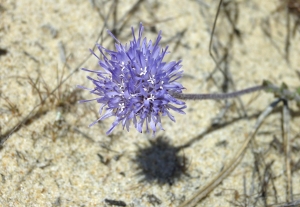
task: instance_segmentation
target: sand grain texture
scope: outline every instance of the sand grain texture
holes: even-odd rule
[[[175,114],[176,124],[163,117],[164,130],[155,135],[140,134],[132,127],[129,133],[117,127],[109,137],[105,134],[114,119],[106,120],[88,129],[88,125],[99,117],[97,103],[78,104],[77,100],[94,98],[88,92],[77,89],[75,85],[93,86],[85,77],[90,74],[76,69],[89,54],[89,48],[93,48],[97,41],[105,47],[112,49],[114,45],[113,39],[107,35],[106,29],[111,29],[124,44],[131,39],[131,25],[137,30],[139,22],[143,22],[147,39],[155,39],[158,31],[163,30],[162,46],[169,45],[171,53],[165,61],[182,59],[184,75],[181,82],[186,88],[185,93],[220,93],[227,83],[229,92],[235,89],[218,70],[211,79],[207,79],[216,67],[208,51],[211,30],[218,5],[218,1],[132,1],[90,1],[68,0],[52,1],[0,0],[0,47],[1,51],[0,62],[0,132],[2,137],[25,118],[30,117],[10,135],[0,152],[0,206],[110,206],[108,199],[122,201],[129,206],[178,206],[193,195],[196,191],[218,175],[223,168],[235,155],[252,129],[258,116],[275,98],[271,93],[260,92],[242,97],[244,112],[238,100],[230,100],[226,114],[212,127],[213,121],[226,105],[225,101],[187,101],[186,115]],[[219,66],[232,77],[236,90],[260,84],[266,78],[279,86],[284,81],[292,90],[300,86],[300,66],[299,27],[291,33],[288,63],[285,48],[287,29],[286,10],[281,8],[281,1],[228,1],[220,12],[213,43],[213,52],[219,61],[227,53],[227,60]],[[255,202],[258,207],[287,201],[286,190],[287,183],[285,157],[282,141],[282,103],[275,111],[267,118],[241,162],[233,172],[197,206],[252,206]],[[290,139],[293,195],[295,200],[299,199],[300,191],[300,151],[299,108],[291,101]],[[95,57],[90,57],[80,67],[99,69]],[[290,14],[291,31],[297,17]],[[68,79],[52,94],[53,90],[69,75]],[[45,97],[49,97],[43,104],[39,105]]]

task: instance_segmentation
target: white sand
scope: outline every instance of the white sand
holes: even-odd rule
[[[0,206],[110,206],[103,200],[112,199],[124,201],[129,206],[152,206],[150,199],[158,206],[177,206],[214,178],[239,150],[255,123],[258,114],[274,100],[273,95],[261,92],[241,97],[249,118],[237,119],[243,114],[238,100],[230,101],[231,106],[222,120],[227,125],[206,134],[181,151],[178,155],[187,157],[187,171],[178,178],[174,178],[174,184],[150,182],[138,166],[137,155],[150,145],[149,140],[153,140],[152,135],[140,134],[132,127],[129,133],[117,127],[111,136],[104,135],[114,119],[108,119],[93,127],[88,129],[90,123],[97,119],[98,106],[95,102],[65,106],[63,111],[61,107],[57,107],[57,99],[51,96],[56,104],[47,102],[41,114],[9,137],[0,153],[0,173],[2,177],[0,196]],[[94,8],[90,1],[68,0],[52,1],[0,0],[0,48],[8,50],[8,54],[0,56],[0,68],[1,72],[0,87],[0,132],[4,134],[24,118],[40,101],[39,96],[33,85],[43,92],[40,96],[47,97],[46,85],[52,91],[59,82],[57,75],[67,77],[89,54],[88,49],[94,46],[103,23],[97,11],[97,6],[105,14],[112,10],[111,3],[96,2]],[[144,36],[154,40],[157,35],[150,31],[150,25],[163,32],[163,43],[173,38],[173,42],[168,42],[171,53],[166,60],[183,60],[183,68],[186,75],[181,82],[186,88],[186,93],[218,93],[223,82],[223,75],[218,71],[214,76],[217,86],[210,80],[206,80],[215,65],[208,52],[210,33],[217,7],[217,1],[144,1],[126,24],[119,38],[124,43],[131,39],[130,25],[137,29],[139,22],[143,22],[145,26]],[[229,68],[237,90],[263,83],[262,79],[268,79],[277,84],[287,83],[291,89],[299,86],[300,81],[296,74],[300,69],[299,27],[291,41],[290,54],[290,64],[285,60],[286,18],[284,10],[276,12],[280,1],[236,1],[239,13],[237,27],[241,33],[241,41],[235,36],[232,46],[229,50]],[[157,134],[167,138],[171,147],[184,146],[207,130],[216,116],[224,106],[224,102],[206,101],[188,101],[186,115],[175,114],[176,123],[172,123],[168,118],[163,118],[164,131]],[[260,197],[261,181],[256,178],[252,181],[252,174],[255,169],[253,152],[249,148],[244,158],[238,166],[207,198],[200,202],[198,206],[232,206],[230,202],[243,203],[245,199],[243,178],[246,177],[246,193],[250,196],[252,186],[255,190],[248,201],[250,205],[257,197],[259,206],[264,204]],[[279,107],[277,111],[268,117],[255,139],[257,144],[251,149],[262,154],[267,164],[274,160],[271,170],[277,191],[278,202],[286,202],[286,180],[284,152],[269,146],[275,135],[282,142],[282,115]],[[214,44],[220,56],[224,53],[223,48],[227,44],[232,28],[223,12],[218,20]],[[80,71],[72,75],[54,96],[71,94],[78,84],[93,87],[86,77],[88,73]],[[290,127],[291,145],[300,148],[299,111],[291,120]],[[119,3],[117,12],[118,28],[122,25],[127,14],[135,2],[130,0]],[[292,174],[293,194],[300,195],[300,169]],[[93,69],[99,68],[95,58],[91,57],[82,67]],[[267,204],[275,203],[272,186],[269,182]],[[113,42],[104,31],[103,47],[112,48]],[[60,56],[60,44],[64,46],[68,67],[64,66]],[[20,114],[8,110],[9,103],[15,104]],[[299,151],[293,151],[291,156],[294,162],[299,161]],[[92,99],[92,95],[83,90],[80,95],[84,99]],[[111,29],[113,25],[113,17],[109,16],[106,28]],[[263,31],[263,27],[270,31],[271,39]],[[260,174],[264,175],[265,166],[260,165]],[[176,35],[185,30],[185,35],[179,39]],[[295,103],[290,102],[290,108],[297,110]],[[175,158],[171,156],[166,160],[173,163]],[[228,145],[216,145],[225,140]],[[59,125],[58,112],[63,120]],[[295,20],[291,17],[291,28]],[[147,158],[144,154],[141,158]],[[32,81],[31,85],[28,76]]]

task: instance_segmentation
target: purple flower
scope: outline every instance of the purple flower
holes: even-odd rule
[[[162,36],[160,31],[155,42],[149,41],[148,43],[146,38],[142,39],[142,34],[144,28],[140,22],[139,34],[137,40],[132,27],[133,40],[128,44],[122,45],[110,31],[107,32],[116,40],[116,52],[106,49],[100,45],[96,45],[103,56],[103,60],[98,57],[92,50],[91,52],[99,59],[99,64],[103,69],[103,71],[94,71],[83,68],[83,70],[97,74],[97,78],[87,77],[95,85],[93,89],[86,89],[98,96],[94,99],[80,101],[85,102],[95,100],[101,104],[99,112],[101,115],[104,108],[106,110],[102,117],[97,120],[90,125],[91,126],[99,121],[115,115],[115,120],[106,134],[110,134],[115,127],[120,123],[129,131],[129,127],[132,121],[136,129],[142,133],[144,122],[146,126],[146,132],[149,133],[149,127],[155,134],[157,127],[163,129],[161,123],[161,116],[168,116],[172,121],[176,121],[170,112],[170,109],[183,114],[185,113],[182,109],[186,108],[185,102],[176,99],[169,93],[182,93],[183,86],[176,81],[181,78],[183,72],[180,65],[181,61],[167,63],[162,61],[167,52],[168,47],[161,49],[159,45]],[[177,107],[173,105],[181,105]]]

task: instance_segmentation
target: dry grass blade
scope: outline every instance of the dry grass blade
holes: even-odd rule
[[[215,68],[206,80],[212,79],[215,82],[212,76],[215,72],[220,71],[224,77],[224,83],[222,87],[223,92],[228,92],[229,83],[234,91],[238,91],[235,85],[234,80],[229,68],[229,62],[230,50],[233,46],[235,37],[237,37],[241,40],[240,32],[236,26],[238,20],[239,12],[238,8],[237,3],[227,2],[223,2],[223,0],[220,0],[215,17],[211,33],[209,45],[209,53],[215,64]],[[220,59],[221,60],[217,60],[212,51],[213,47],[213,41],[215,33],[217,21],[221,11],[222,6],[224,10],[225,16],[231,26],[231,31],[229,35],[229,40],[225,43],[225,47],[220,43],[219,43],[224,53]],[[240,97],[238,97],[237,100],[241,108],[242,112],[241,116],[247,116],[247,114],[243,103]],[[214,48],[216,53],[218,54],[217,50],[218,49]],[[232,7],[235,9],[230,9]],[[224,64],[224,66],[221,65]]]
[[[300,205],[300,200],[296,200],[291,202],[285,203],[276,204],[268,205],[268,207],[299,207]]]
[[[286,201],[289,202],[293,201],[292,190],[292,184],[291,165],[291,159],[290,140],[289,122],[290,118],[288,104],[289,103],[285,100],[284,99],[283,116],[283,137],[285,156],[286,174],[287,182]]]
[[[40,109],[40,106],[42,106],[48,98],[56,92],[72,75],[79,70],[84,63],[88,60],[91,55],[90,53],[76,68],[71,71],[71,73],[58,84],[45,98],[41,99],[39,104],[38,104],[27,114],[23,120],[18,123],[6,132],[0,136],[0,147],[2,147],[5,142],[13,133],[17,131],[26,123],[33,117],[35,117],[38,112],[35,112]],[[36,89],[36,83],[34,83],[30,78],[33,87]]]
[[[39,116],[41,110],[42,111],[41,107],[51,96],[55,96],[55,92],[75,73],[79,70],[82,66],[91,56],[91,54],[89,54],[78,64],[76,68],[74,68],[63,80],[61,76],[61,80],[60,81],[52,91],[47,91],[47,95],[44,99],[39,92],[39,90],[37,87],[37,79],[35,83],[29,76],[28,78],[30,83],[34,89],[35,90],[39,93],[40,103],[33,107],[33,109],[18,123],[10,129],[5,132],[0,137],[0,148],[2,148],[5,142],[11,135],[17,131],[25,124],[29,122],[32,118],[33,117]],[[96,41],[97,43],[100,39],[103,33],[104,29],[106,25],[106,20],[104,24],[101,28],[98,36]],[[111,14],[109,13],[108,13],[106,19]],[[48,90],[48,88],[46,85],[45,89]],[[94,50],[96,46],[94,46],[93,49]],[[66,66],[67,62],[67,60],[65,64]]]
[[[250,136],[247,137],[243,145],[236,155],[227,165],[219,175],[205,186],[195,193],[192,197],[182,204],[181,203],[180,207],[193,207],[201,200],[205,197],[217,186],[232,172],[242,159],[244,155],[249,143],[256,134],[258,130],[267,116],[271,113],[276,106],[281,100],[282,99],[277,99],[269,105],[261,114],[258,118],[253,130],[253,131]]]
[[[0,96],[7,104],[4,104],[4,108],[7,108],[13,115],[17,116],[21,116],[21,114],[16,104],[12,103],[8,97],[4,97]]]

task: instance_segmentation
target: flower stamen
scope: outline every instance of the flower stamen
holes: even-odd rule
[[[141,71],[140,76],[145,75],[146,75],[147,71],[147,67],[145,65],[144,69],[144,71],[142,67],[141,69],[142,73]]]
[[[121,112],[123,112],[125,108],[125,107],[124,103],[119,103],[119,108]]]
[[[149,98],[147,98],[147,100],[154,101],[155,98],[153,94],[152,95],[151,93]]]
[[[149,78],[148,82],[151,82],[149,83],[153,84],[155,83],[155,79],[153,74],[152,77]]]
[[[170,94],[176,88],[176,93],[181,94],[183,87],[180,83],[174,81],[181,77],[180,62],[175,63],[173,62],[169,63],[163,62],[164,57],[167,53],[168,48],[162,49],[158,46],[162,36],[160,31],[155,42],[143,40],[142,33],[144,29],[141,23],[138,35],[136,38],[132,28],[133,40],[128,44],[124,46],[109,31],[109,33],[117,42],[116,51],[108,50],[98,44],[98,48],[104,57],[103,60],[96,56],[99,61],[99,64],[105,71],[94,71],[98,77],[94,79],[88,78],[94,83],[94,89],[89,91],[97,96],[96,101],[101,104],[99,113],[102,113],[102,109],[107,106],[105,114],[101,119],[105,119],[114,115],[115,120],[106,134],[110,134],[119,123],[128,129],[132,122],[136,129],[142,133],[144,124],[146,125],[146,132],[149,132],[148,127],[149,123],[154,134],[158,128],[161,128],[161,116],[168,116],[174,121],[173,117],[169,111],[172,110],[180,113],[184,113],[182,109],[186,107],[184,102],[178,100]],[[178,108],[173,105],[181,105]]]

